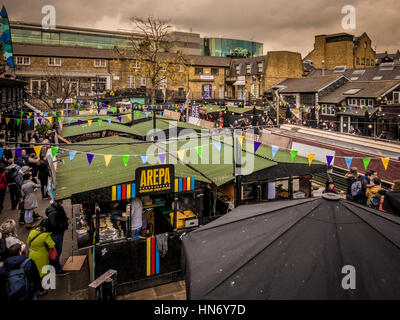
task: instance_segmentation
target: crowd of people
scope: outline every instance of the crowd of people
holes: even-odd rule
[[[357,168],[353,167],[347,173],[345,177],[347,184],[346,195],[346,199],[381,211],[386,212],[400,216],[400,180],[395,180],[390,191],[384,190],[381,185],[381,180],[378,176],[378,173],[374,170],[369,170],[363,175],[359,174]],[[325,192],[338,193],[334,185],[334,181],[330,179],[326,184]]]

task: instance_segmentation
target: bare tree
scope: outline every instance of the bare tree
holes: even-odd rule
[[[155,104],[156,90],[161,89],[165,89],[167,85],[178,84],[185,84],[187,77],[187,68],[189,63],[181,52],[174,52],[172,43],[171,28],[167,21],[152,17],[142,18],[135,17],[130,20],[134,23],[134,30],[131,37],[129,37],[129,45],[124,47],[115,47],[115,52],[119,59],[125,59],[129,61],[129,68],[133,75],[146,79],[146,86],[151,90],[151,103]]]
[[[48,71],[41,81],[40,86],[38,81],[38,88],[33,88],[31,93],[32,97],[37,99],[44,103],[50,110],[56,110],[63,106],[66,100],[71,98],[75,96],[76,92],[76,82],[74,79],[63,76],[61,73],[54,71]]]

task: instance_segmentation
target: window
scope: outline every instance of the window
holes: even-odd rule
[[[97,59],[95,60],[94,61],[94,66],[99,68],[102,67],[102,68],[106,67],[106,60],[102,59]]]
[[[236,65],[235,69],[236,71],[236,75],[239,75],[240,73],[240,65]]]
[[[369,66],[370,64],[370,60],[368,57],[366,60],[366,65]]]
[[[362,58],[361,61],[361,65],[365,65],[365,58]]]
[[[357,106],[358,104],[358,99],[350,99],[349,101],[349,105],[353,106]]]
[[[400,103],[400,92],[393,92],[393,103],[396,104]]]
[[[203,68],[197,67],[195,67],[195,75],[202,75],[203,73]]]
[[[101,93],[105,91],[107,86],[107,79],[105,78],[97,78],[92,80],[92,91],[97,93]]]
[[[357,57],[356,60],[356,64],[359,65],[360,65],[360,58]]]
[[[369,99],[368,102],[368,106],[374,106],[374,101],[371,99]]]
[[[330,106],[323,104],[321,109],[322,111],[320,112],[324,115],[328,115],[333,116],[337,113],[336,112],[333,106]]]
[[[184,70],[183,65],[179,65],[178,68],[178,72],[183,72]]]
[[[140,77],[139,80],[139,86],[142,87],[146,87],[146,78],[144,77]]]
[[[258,62],[258,73],[262,73],[263,71],[263,62]]]
[[[135,76],[131,75],[129,76],[128,77],[128,88],[132,89],[135,88]]]
[[[160,89],[166,89],[167,87],[167,77],[162,77],[160,81]]]
[[[246,73],[249,74],[251,73],[251,64],[246,64]]]
[[[364,99],[360,99],[360,106],[365,106],[366,104],[366,100]]]
[[[217,68],[211,68],[211,74],[214,75],[218,75],[219,73],[219,69]]]
[[[51,66],[61,66],[61,58],[54,58],[52,57],[48,59],[48,65]]]
[[[31,86],[30,84],[31,94],[41,96],[39,95],[43,95],[47,94],[48,90],[47,82],[44,80],[31,80]]]
[[[16,64],[19,65],[30,65],[30,57],[27,57],[19,56],[17,57],[16,58]]]

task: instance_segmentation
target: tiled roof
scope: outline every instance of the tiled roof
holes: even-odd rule
[[[342,74],[353,81],[370,81],[374,79],[374,77],[378,77],[382,76],[381,80],[400,80],[400,65],[394,65],[392,70],[383,70],[379,67],[360,69],[348,69],[341,73],[334,73],[333,70],[325,70],[325,75]],[[309,77],[322,76],[322,69],[317,69],[309,74]],[[364,74],[356,74],[360,70],[365,70]],[[358,79],[353,79],[356,78]]]

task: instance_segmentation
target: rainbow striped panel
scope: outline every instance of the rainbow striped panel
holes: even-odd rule
[[[179,179],[177,178],[175,178],[175,192],[179,192]]]
[[[160,264],[159,253],[157,249],[156,239],[155,237],[151,237],[146,239],[146,276],[152,276],[160,273]]]
[[[121,185],[118,185],[117,188],[117,200],[121,200],[122,197],[121,196],[122,190]]]
[[[191,178],[191,184],[190,182],[191,190],[193,190],[195,189],[195,178],[193,175]]]
[[[112,197],[111,197],[113,202],[114,201],[116,200],[116,196],[117,190],[116,186],[112,186]]]
[[[131,184],[127,184],[126,189],[126,199],[130,199],[131,197]]]
[[[136,198],[136,191],[135,184],[132,184],[131,187],[131,198]]]
[[[189,176],[188,178],[184,178],[187,180],[186,183],[186,190],[191,190],[191,180]]]

